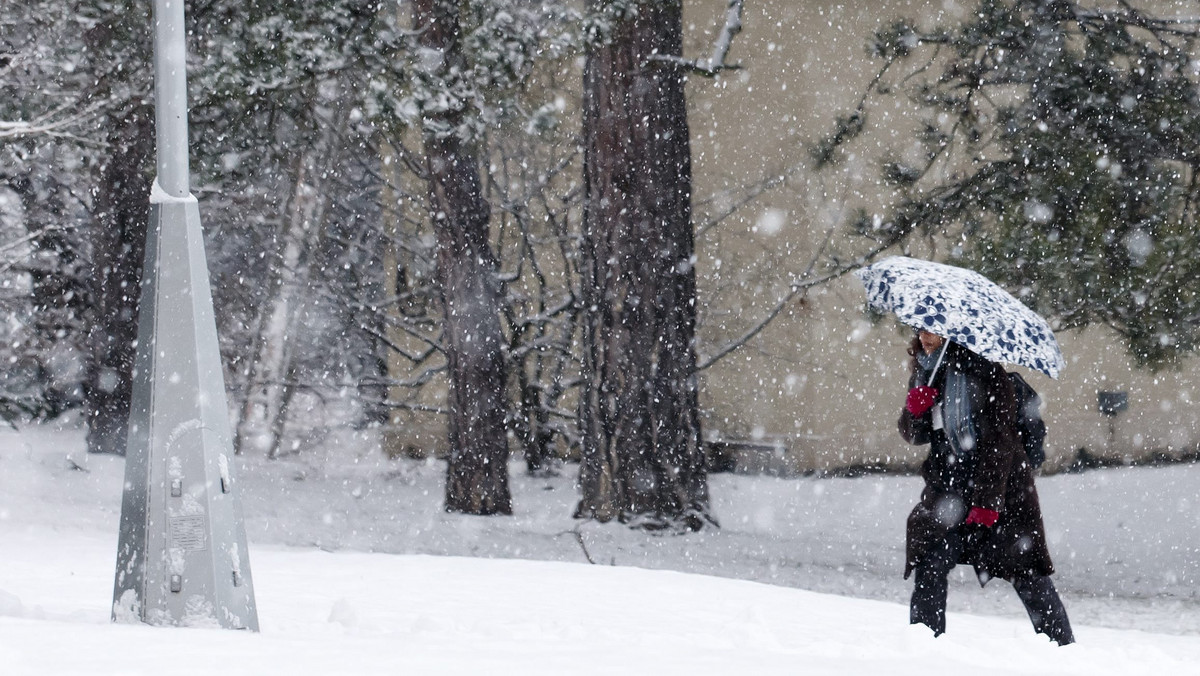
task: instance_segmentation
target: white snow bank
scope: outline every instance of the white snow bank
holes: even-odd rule
[[[949,633],[935,640],[925,628],[907,626],[908,583],[901,579],[904,517],[920,491],[920,480],[912,477],[871,477],[847,481],[713,475],[713,505],[723,527],[683,537],[656,537],[617,526],[572,521],[573,477],[529,478],[513,464],[514,517],[477,518],[442,512],[441,464],[384,460],[350,445],[336,459],[316,453],[285,461],[238,459],[262,633],[163,629],[109,624],[123,465],[119,458],[85,455],[80,432],[43,428],[0,435],[0,674],[60,674],[685,673],[921,673],[958,667],[980,674],[1193,674],[1200,655],[1199,525],[1193,514],[1200,467],[1117,469],[1038,481],[1061,587],[1080,643],[1061,649],[1033,633],[1010,587],[999,581],[981,590],[964,568],[953,579]],[[835,593],[842,596],[646,568],[704,573]],[[574,530],[599,566],[502,559],[585,561]],[[483,558],[427,557],[426,553]]]
[[[1200,658],[1200,639],[1078,627],[1079,644],[1062,649],[1031,632],[1025,620],[952,615],[949,633],[935,640],[926,629],[907,625],[906,609],[900,605],[826,595],[735,580],[633,568],[528,561],[327,552],[270,547],[256,548],[253,561],[262,632],[258,635],[224,630],[153,628],[108,623],[113,541],[74,533],[46,533],[9,539],[3,587],[21,599],[18,611],[0,619],[0,662],[6,675],[113,674],[415,674],[786,674],[1081,674],[1192,674]]]

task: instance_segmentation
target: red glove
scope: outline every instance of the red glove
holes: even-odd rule
[[[934,405],[938,391],[936,388],[925,386],[918,386],[909,390],[907,397],[905,406],[907,411],[913,415],[918,416],[922,415],[926,412]]]
[[[1000,515],[999,512],[990,509],[978,507],[972,507],[967,516],[965,523],[967,525],[978,524],[989,528],[995,525]]]

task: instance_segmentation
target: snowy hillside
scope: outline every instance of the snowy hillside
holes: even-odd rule
[[[982,589],[962,570],[951,589],[949,633],[935,640],[925,628],[906,625],[908,584],[899,578],[904,516],[919,490],[919,480],[900,477],[831,480],[714,476],[712,491],[722,529],[688,536],[653,537],[615,526],[579,525],[568,517],[575,494],[569,478],[515,480],[516,515],[508,519],[466,517],[442,514],[439,466],[410,461],[387,463],[365,454],[355,465],[353,447],[300,461],[249,461],[240,468],[262,633],[159,629],[109,624],[122,461],[83,454],[80,434],[43,429],[0,438],[0,674],[99,674],[690,673],[921,674],[948,669],[980,674],[1192,674],[1200,660],[1199,533],[1191,515],[1200,468],[1128,469],[1046,478],[1039,483],[1064,596],[1080,643],[1061,649],[1032,632],[1011,590],[999,582]]]
[[[895,604],[844,598],[733,580],[633,568],[523,561],[325,552],[266,546],[255,549],[256,587],[263,631],[258,635],[218,630],[161,629],[108,624],[110,542],[76,532],[21,540],[16,565],[7,567],[4,617],[0,617],[0,658],[8,675],[103,674],[432,674],[925,674],[939,672],[982,674],[1188,674],[1200,658],[1200,639],[1080,627],[1081,644],[1062,649],[1031,633],[1023,620],[952,615],[952,632],[934,641],[923,628],[907,626],[905,608]],[[26,599],[14,609],[11,585]]]

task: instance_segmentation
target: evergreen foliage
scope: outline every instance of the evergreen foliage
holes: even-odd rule
[[[448,340],[437,278],[439,250],[428,191],[430,172],[422,139],[455,140],[478,165],[500,297],[508,435],[523,446],[530,471],[554,472],[555,459],[580,448],[581,316],[582,159],[580,102],[584,51],[616,39],[614,31],[654,6],[641,0],[557,3],[534,0],[447,0],[458,12],[457,56],[448,64],[439,50],[424,47],[409,3],[354,0],[301,3],[187,0],[191,189],[200,201],[230,404],[243,420],[264,379],[288,392],[271,425],[272,454],[292,452],[332,428],[390,422],[398,411],[443,425],[451,413],[437,397],[446,386]],[[152,101],[152,0],[32,0],[0,4],[0,285],[0,306],[13,320],[0,328],[0,359],[16,366],[0,370],[0,416],[18,420],[89,407],[88,398],[115,399],[105,385],[120,375],[98,358],[106,327],[131,321],[138,290],[130,271],[154,166],[146,134]],[[283,337],[279,368],[263,378],[254,369],[269,331]],[[650,54],[655,72],[695,71],[673,54]],[[317,410],[310,416],[286,405],[297,392]],[[102,413],[115,420],[125,415],[115,407]],[[131,341],[109,335],[107,347]],[[674,119],[686,124],[681,105]]]
[[[854,224],[858,233],[881,243],[898,243],[920,235],[952,241],[951,259],[1001,282],[1060,329],[1105,324],[1123,337],[1136,362],[1156,368],[1174,363],[1200,345],[1200,232],[1196,226],[1200,149],[1200,61],[1195,60],[1198,19],[1155,17],[1124,1],[1103,8],[1067,0],[980,0],[961,24],[924,30],[911,21],[898,21],[876,35],[870,49],[884,64],[865,101],[906,97],[922,120],[913,135],[921,150],[918,154],[888,147],[881,158],[881,178],[899,198],[882,215],[862,215]],[[870,126],[868,104],[839,119],[834,132],[814,149],[818,165],[836,159],[839,149]]]

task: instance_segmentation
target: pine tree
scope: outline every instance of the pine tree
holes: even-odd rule
[[[908,97],[923,120],[916,137],[925,151],[917,158],[891,147],[884,155],[881,176],[900,196],[886,213],[861,216],[856,231],[879,242],[894,243],[919,234],[934,234],[952,242],[951,258],[1001,281],[1061,329],[1105,324],[1122,336],[1136,362],[1156,367],[1174,363],[1200,343],[1200,230],[1196,226],[1200,156],[1200,76],[1194,58],[1199,22],[1194,18],[1156,17],[1125,2],[1106,10],[1067,0],[981,0],[959,25],[923,31],[912,21],[899,21],[877,35],[872,50],[884,63],[861,108],[840,119],[837,130],[815,150],[819,163],[837,158],[838,149],[868,126],[870,103],[889,97]]]
[[[599,0],[589,3],[595,38],[588,48],[584,77],[583,127],[585,203],[581,257],[583,316],[583,349],[581,497],[575,516],[638,523],[652,528],[677,527],[696,530],[711,519],[698,408],[695,343],[696,287],[691,209],[692,171],[682,64],[682,2],[644,2]]]

